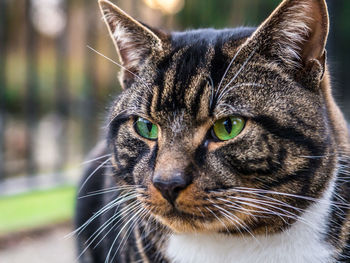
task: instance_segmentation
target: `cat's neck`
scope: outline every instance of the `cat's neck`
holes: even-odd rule
[[[232,237],[221,234],[194,234],[172,235],[167,246],[167,255],[171,260],[171,262],[182,263],[207,263],[212,262],[233,263],[256,263],[261,262],[278,263],[282,262],[287,263],[303,262],[314,263],[330,263],[335,250],[324,240],[331,203],[331,196],[334,189],[334,182],[332,182],[318,203],[313,204],[302,216],[300,219],[287,230],[279,234],[253,237],[249,236],[242,237],[238,236]]]

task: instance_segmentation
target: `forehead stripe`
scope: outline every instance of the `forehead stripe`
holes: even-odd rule
[[[165,75],[172,63],[171,61],[173,56],[181,49],[179,48],[173,51],[168,55],[163,58],[158,65],[157,75],[154,81],[154,85],[152,86],[156,86],[158,89],[157,93],[158,99],[157,97],[156,105],[152,105],[152,107],[151,111],[159,111],[161,108],[161,101],[165,85],[164,81],[165,79]]]

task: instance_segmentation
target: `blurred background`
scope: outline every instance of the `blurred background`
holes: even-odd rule
[[[64,239],[65,232],[70,232],[74,205],[75,185],[81,174],[84,157],[103,134],[104,119],[109,104],[120,91],[117,75],[119,68],[87,47],[90,46],[113,60],[117,60],[116,53],[100,14],[96,0],[0,0],[0,262],[25,262],[20,257],[33,258],[33,262],[54,262],[52,257],[53,253],[60,255],[57,262],[73,262],[74,252],[71,239]],[[152,26],[170,30],[179,30],[202,27],[214,27],[255,26],[262,22],[278,4],[279,0],[113,0],[117,5],[136,18]],[[331,66],[334,94],[346,117],[350,118],[350,79],[347,71],[350,67],[350,0],[328,0],[331,18],[331,29],[328,47],[328,61]],[[60,248],[66,252],[67,258],[61,256]],[[48,255],[37,253],[39,251],[48,251]]]

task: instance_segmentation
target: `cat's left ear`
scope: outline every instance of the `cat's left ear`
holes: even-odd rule
[[[329,30],[329,22],[327,6],[324,0],[284,0],[264,23],[260,26],[249,40],[253,46],[259,46],[262,53],[265,53],[270,58],[276,59],[286,67],[289,71],[304,70],[319,70],[319,77],[322,78],[325,68],[325,47]]]
[[[120,82],[124,88],[135,79],[135,75],[137,75],[140,66],[150,54],[159,53],[163,50],[163,43],[161,37],[167,37],[160,32],[156,32],[145,26],[131,17],[118,7],[107,0],[99,0],[99,5],[110,34],[119,56],[119,58],[123,66]]]

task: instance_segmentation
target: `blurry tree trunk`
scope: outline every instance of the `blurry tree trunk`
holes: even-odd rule
[[[96,54],[90,49],[86,46],[91,46],[92,48],[96,48],[97,38],[96,40],[97,24],[97,17],[99,17],[95,11],[98,8],[96,0],[87,0],[82,2],[84,2],[85,12],[84,11],[85,16],[84,20],[86,24],[86,45],[81,48],[86,49],[84,66],[85,68],[85,74],[83,92],[82,112],[83,124],[83,131],[82,129],[83,137],[83,152],[86,153],[90,151],[96,141],[97,135],[97,127],[98,125],[96,115],[97,117],[97,101],[98,95],[97,88],[97,79],[96,58]]]
[[[37,67],[38,63],[37,48],[37,44],[39,36],[35,31],[32,24],[31,18],[31,14],[32,8],[30,0],[26,0],[25,15],[26,13],[25,22],[26,46],[26,57],[27,61],[26,68],[26,78],[27,76],[26,85],[26,106],[25,119],[27,123],[26,140],[27,171],[28,175],[34,175],[37,171],[37,166],[35,161],[34,148],[35,144],[36,124],[37,116],[39,108],[39,101],[37,92],[38,84],[38,76]]]
[[[69,7],[68,9],[69,0],[64,0],[61,7],[66,14],[66,18],[67,20],[65,30],[63,30],[56,40],[56,85],[55,89],[56,111],[60,121],[60,131],[57,145],[58,149],[58,159],[56,161],[54,169],[56,173],[56,180],[63,181],[62,174],[63,167],[67,160],[68,126],[70,99],[68,87],[68,71],[67,67],[68,63],[67,52],[68,38],[68,28],[69,18],[68,13]]]
[[[4,145],[5,141],[5,122],[6,112],[5,108],[6,84],[6,56],[5,58],[6,50],[6,30],[5,32],[7,19],[6,12],[6,0],[0,0],[0,181],[4,179],[6,175],[5,172],[5,149]]]

